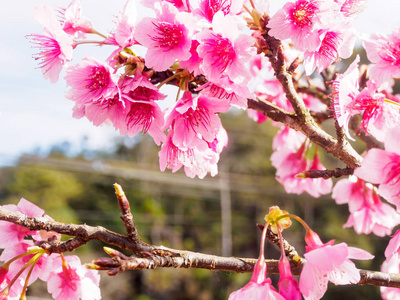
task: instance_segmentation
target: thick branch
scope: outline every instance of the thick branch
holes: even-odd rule
[[[273,120],[284,124],[295,130],[302,132],[306,136],[313,142],[341,160],[351,168],[355,168],[360,166],[362,159],[360,155],[356,152],[346,140],[342,144],[323,130],[313,121],[311,116],[309,117],[311,121],[303,122],[299,120],[297,115],[283,110],[270,103],[258,101],[253,99],[248,99],[248,107],[255,110],[259,111]]]

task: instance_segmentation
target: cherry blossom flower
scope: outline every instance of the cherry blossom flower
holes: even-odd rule
[[[210,81],[197,89],[201,90],[200,94],[207,97],[216,98],[222,101],[226,101],[230,104],[239,108],[246,109],[247,107],[247,99],[252,97],[251,93],[246,86],[234,84],[229,78],[228,76],[223,76],[216,82],[212,82]]]
[[[282,40],[290,38],[297,49],[301,51],[316,51],[320,45],[322,41],[320,29],[326,28],[327,24],[334,18],[335,14],[339,9],[338,5],[332,1],[299,0],[293,3],[288,2],[279,10],[272,17],[268,23],[269,33],[270,35]]]
[[[81,12],[81,0],[73,0],[65,10],[61,10],[62,15],[64,20],[63,25],[63,30],[67,33],[73,35],[78,32],[87,33],[91,33],[93,28],[91,22],[86,18],[82,17]]]
[[[354,263],[349,259],[371,259],[374,257],[365,250],[347,246],[344,242],[333,246],[334,241],[323,244],[318,235],[312,231],[308,231],[305,238],[307,246],[304,256],[307,260],[300,275],[300,290],[303,296],[306,300],[313,299],[320,299],[324,294],[327,288],[328,281],[337,285],[341,285],[360,282],[360,274]]]
[[[399,274],[400,272],[400,258],[398,253],[394,254],[391,258],[384,261],[381,267],[381,272]],[[398,288],[388,287],[383,287],[383,285],[380,289],[381,291],[381,295],[383,300],[394,300],[399,299],[400,295],[400,291]]]
[[[280,131],[276,134],[273,140],[272,146],[273,150],[278,150],[282,148],[286,148],[295,151],[300,148],[303,143],[304,143],[306,139],[305,135],[298,131],[294,130],[287,126],[283,126]]]
[[[355,59],[344,73],[338,75],[335,81],[333,81],[332,86],[333,92],[331,96],[333,99],[335,115],[337,121],[339,125],[343,128],[346,135],[350,140],[354,140],[349,133],[348,124],[351,116],[358,113],[353,110],[349,109],[349,104],[354,100],[355,96],[359,93],[358,89],[359,85],[358,81],[359,77],[358,62],[359,64],[359,55]]]
[[[226,145],[227,143],[227,136],[225,130],[219,132],[216,138],[212,143],[208,143],[203,140],[198,141],[195,147],[183,149],[181,149],[175,145],[173,141],[174,129],[170,129],[167,136],[166,142],[164,142],[159,153],[160,170],[163,171],[168,168],[175,172],[183,166],[187,176],[193,178],[196,176],[203,179],[209,172],[213,177],[218,173],[217,163],[219,159],[219,154]]]
[[[215,114],[219,112],[224,112],[230,107],[227,103],[203,96],[192,97],[190,92],[186,91],[181,99],[172,107],[167,115],[164,130],[173,124],[174,128],[173,143],[181,149],[186,149],[196,147],[203,139],[207,142],[213,142],[222,126],[220,118]]]
[[[267,118],[268,120],[267,116],[266,116],[260,112],[252,109],[246,109],[248,117],[252,119],[254,121],[260,124],[266,122]]]
[[[242,9],[243,4],[244,0],[199,0],[199,8],[194,11],[194,14],[198,14],[204,18],[211,23],[215,14],[219,11],[223,12],[224,15],[229,15],[227,14],[235,15],[239,13]]]
[[[53,263],[53,271],[47,282],[48,292],[52,294],[53,298],[57,300],[92,300],[101,299],[99,285],[100,276],[97,271],[87,269],[86,267],[81,265],[79,257],[75,256],[67,256],[65,257],[56,258]]]
[[[367,5],[367,0],[336,0],[334,1],[338,3],[341,5],[340,10],[341,13],[346,17],[348,17],[357,18],[359,14],[360,13],[366,9]]]
[[[389,260],[395,253],[400,254],[400,229],[396,231],[396,232],[392,237],[388,244],[387,248],[386,246],[385,255],[386,259]]]
[[[120,46],[120,48],[113,52],[109,57],[109,59],[112,59],[116,53],[120,51],[124,48],[129,47],[133,45],[139,43],[135,39],[134,34],[134,30],[136,22],[136,18],[137,14],[135,0],[127,0],[123,9],[122,14],[118,19],[116,23],[117,27],[113,33],[105,40],[105,44],[106,43]]]
[[[199,56],[203,59],[202,68],[208,79],[213,82],[217,82],[222,75],[226,75],[236,84],[242,84],[247,82],[250,78],[250,73],[245,66],[245,63],[248,62],[252,55],[256,55],[256,49],[253,45],[255,41],[252,37],[240,33],[236,19],[229,15],[225,16],[221,11],[215,14],[212,23],[213,30],[205,30],[198,34],[197,38],[200,43],[197,49]]]
[[[118,88],[118,83],[119,77],[110,66],[95,59],[87,57],[83,59],[80,63],[70,66],[66,69],[67,74],[65,77],[66,82],[71,88],[67,95],[68,98],[80,104],[88,104],[100,100],[109,98],[115,95],[116,88]]]
[[[370,79],[376,81],[378,86],[394,78],[400,77],[400,43],[399,39],[400,31],[400,27],[394,30],[390,35],[374,34],[370,35],[369,38],[363,41],[363,45],[366,51],[368,59],[370,60],[372,64],[369,68],[369,73]]]
[[[284,300],[285,298],[280,295],[271,284],[271,279],[266,277],[267,267],[264,256],[264,247],[266,231],[269,225],[266,225],[263,231],[260,249],[260,254],[256,264],[255,264],[252,276],[250,281],[242,288],[236,291],[231,293],[228,299],[229,300],[251,299],[256,300],[268,299],[273,300]]]
[[[305,157],[305,152],[306,148],[304,143],[296,152],[287,147],[280,148],[271,155],[271,164],[277,169],[276,176],[276,180],[283,185],[287,193],[301,194],[301,193],[306,192],[316,198],[322,195],[330,193],[332,188],[332,183],[331,179],[325,180],[321,178],[316,179],[296,177],[299,174],[310,169],[325,169],[319,161],[318,155],[314,155],[313,161],[308,161]]]
[[[8,222],[4,221],[0,221],[0,248],[4,249],[12,247],[14,244],[18,244],[22,242],[26,236],[31,236],[37,239],[40,239],[40,234],[36,231],[31,231],[24,227]],[[20,212],[26,215],[33,217],[40,217],[44,216],[44,210],[25,199],[21,198],[17,206],[15,205],[3,205],[2,208],[13,212]]]
[[[186,60],[190,58],[191,39],[189,29],[186,25],[188,16],[178,12],[176,8],[168,3],[163,2],[161,6],[161,12],[157,12],[157,18],[145,18],[137,24],[135,31],[135,38],[140,44],[148,48],[145,58],[147,66],[152,68],[157,71],[162,71],[167,69],[174,63],[176,59],[181,60]]]
[[[352,25],[349,23],[339,23],[341,24],[328,30],[320,30],[319,32],[322,40],[320,46],[314,51],[306,51],[304,54],[304,66],[307,75],[311,75],[316,67],[318,73],[320,73],[340,57],[345,59],[351,56],[356,37],[352,29]]]
[[[334,198],[337,204],[341,204],[348,203],[349,207],[350,215],[347,221],[343,226],[344,228],[353,227],[357,234],[370,234],[371,232],[380,237],[391,234],[394,227],[400,224],[400,215],[389,205],[382,202],[375,188],[371,185],[366,183],[355,176],[352,176],[348,179],[343,179],[337,182],[332,191],[332,198]]]
[[[58,80],[60,71],[65,63],[72,60],[74,44],[73,39],[66,33],[62,29],[60,24],[56,18],[53,10],[48,6],[41,5],[36,7],[34,11],[34,18],[45,27],[45,33],[41,35],[37,34],[27,36],[27,38],[31,40],[32,43],[36,44],[39,51],[34,57],[41,61],[38,66],[42,69],[43,77],[54,83]]]
[[[355,170],[354,175],[355,175],[364,180],[375,184],[379,184],[379,194],[388,201],[396,206],[398,212],[400,212],[400,128],[394,128],[389,130],[384,139],[385,150],[374,148],[369,150],[362,162],[360,167]]]

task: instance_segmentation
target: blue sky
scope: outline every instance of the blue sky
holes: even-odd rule
[[[32,13],[35,6],[39,4],[49,4],[55,6],[66,7],[70,1],[61,0],[45,1],[29,0],[31,1],[5,1],[0,12],[0,124],[0,166],[11,164],[21,153],[28,152],[35,148],[47,149],[49,146],[68,140],[78,149],[83,136],[88,136],[87,146],[92,149],[106,149],[119,134],[109,127],[94,127],[85,119],[73,119],[71,110],[74,104],[65,98],[66,85],[62,73],[59,80],[55,85],[43,79],[35,61],[31,56],[35,51],[24,37],[32,33],[42,33],[42,26],[33,20]],[[369,33],[375,32],[388,33],[396,26],[400,26],[400,0],[369,0],[367,11],[362,13],[356,23],[356,27],[360,32]],[[82,0],[84,15],[91,19],[96,29],[104,33],[113,28],[113,20],[123,8],[125,0]],[[92,46],[85,46],[77,49],[74,62],[85,56],[94,56],[100,59],[105,58],[108,53]],[[271,0],[271,6],[273,10],[286,1],[278,0]]]

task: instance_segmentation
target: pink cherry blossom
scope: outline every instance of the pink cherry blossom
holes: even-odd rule
[[[192,97],[190,92],[186,91],[181,99],[176,103],[175,107],[171,108],[166,118],[164,130],[173,124],[174,128],[173,143],[181,149],[193,148],[203,139],[207,142],[213,142],[222,126],[220,118],[215,114],[219,112],[224,112],[229,108],[229,104],[224,102],[203,96]]]
[[[226,101],[230,104],[239,108],[246,109],[247,107],[247,99],[252,97],[251,93],[246,86],[234,84],[229,78],[228,76],[222,76],[218,81],[214,83],[210,81],[197,89],[201,90],[200,94],[207,97],[216,98],[222,101]]]
[[[357,18],[359,14],[360,13],[366,9],[367,5],[367,0],[336,0],[334,1],[338,3],[341,5],[340,10],[341,13],[346,17],[348,17]]]
[[[306,235],[306,252],[304,255],[307,261],[304,266],[300,276],[300,290],[303,296],[306,300],[313,299],[320,299],[324,294],[327,288],[328,281],[337,285],[341,285],[353,283],[357,283],[360,279],[360,274],[354,263],[349,259],[371,259],[374,257],[366,251],[357,248],[349,247],[344,243],[333,245],[334,241],[323,244],[318,235],[314,231],[309,231]]]
[[[92,33],[92,25],[90,21],[86,18],[82,17],[81,12],[81,0],[73,0],[66,9],[61,11],[64,20],[63,25],[63,30],[67,33],[73,35],[78,32],[87,33]]]
[[[199,56],[197,50],[199,43],[197,40],[192,40],[190,51],[191,55],[189,59],[179,61],[179,65],[183,68],[187,69],[190,72],[194,72],[192,73],[196,76],[202,74],[202,72],[200,69],[200,64],[202,60]]]
[[[306,192],[316,198],[322,195],[330,193],[332,188],[332,183],[331,179],[325,180],[321,178],[316,179],[306,178],[298,178],[296,175],[310,169],[325,169],[319,161],[318,155],[315,155],[313,161],[308,161],[305,157],[305,152],[306,148],[304,143],[296,152],[287,147],[281,148],[273,153],[271,156],[271,164],[277,169],[276,176],[276,180],[283,185],[287,193],[301,194],[301,193]]]
[[[159,153],[159,162],[161,171],[165,171],[166,167],[175,172],[183,166],[187,176],[193,178],[196,176],[203,178],[209,173],[214,177],[217,173],[217,163],[219,158],[219,154],[226,145],[227,141],[227,135],[222,132],[218,134],[216,140],[211,143],[208,143],[203,140],[199,140],[194,147],[183,149],[178,148],[173,141],[174,129],[170,129],[166,140],[163,144]]]
[[[332,86],[333,92],[331,96],[333,99],[335,115],[337,121],[339,125],[343,128],[346,135],[350,140],[354,140],[349,133],[348,124],[351,116],[358,113],[350,109],[349,106],[359,92],[358,90],[359,86],[358,80],[359,78],[359,69],[358,71],[359,56],[357,56],[350,66],[348,68],[345,73],[338,75],[335,81],[333,81]]]
[[[136,14],[137,16],[135,0],[127,0],[123,9],[122,14],[116,21],[117,27],[106,40],[105,43],[116,45],[120,46],[120,48],[114,51],[109,57],[111,60],[115,55],[115,54],[125,48],[139,43],[135,39],[134,35],[134,30],[136,22]]]
[[[74,44],[73,39],[63,31],[60,24],[56,18],[53,10],[48,6],[41,6],[37,6],[34,11],[34,18],[45,27],[45,33],[42,35],[36,34],[27,36],[27,38],[31,40],[32,43],[36,44],[39,51],[34,57],[40,60],[39,66],[42,70],[43,76],[45,79],[49,79],[53,84],[58,80],[60,71],[65,63],[72,60]]]
[[[320,45],[322,39],[319,30],[325,28],[330,21],[334,18],[335,14],[339,9],[338,5],[332,1],[299,0],[294,3],[288,2],[276,13],[272,17],[268,23],[267,27],[270,28],[269,34],[280,40],[291,38],[294,45],[299,51],[316,51]]]
[[[400,258],[398,253],[394,254],[391,258],[384,261],[381,267],[381,272],[399,274],[400,272]],[[383,300],[395,300],[400,298],[400,289],[391,287],[382,287],[380,288],[381,292],[381,295]]]
[[[57,300],[92,300],[101,299],[99,285],[100,276],[96,271],[87,269],[86,267],[81,265],[79,257],[75,256],[67,256],[64,258],[56,258],[53,263],[53,269],[52,276],[48,279],[47,284],[48,292],[52,294],[53,298]]]
[[[391,258],[395,253],[400,254],[400,229],[396,231],[396,232],[392,237],[387,246],[385,252],[385,256],[387,260]]]
[[[295,151],[300,148],[303,143],[304,143],[306,139],[305,135],[298,131],[294,130],[287,126],[284,126],[275,136],[273,140],[272,146],[273,150],[278,150],[282,148],[286,148]]]
[[[135,38],[140,44],[148,48],[145,58],[147,66],[152,68],[157,71],[162,71],[167,69],[174,63],[176,59],[181,60],[186,60],[190,58],[191,39],[189,29],[185,24],[188,16],[178,12],[176,8],[168,3],[163,2],[161,6],[161,12],[157,12],[157,18],[145,18],[137,24],[135,31]]]
[[[209,81],[216,82],[224,75],[228,76],[230,80],[237,84],[242,84],[248,82],[251,74],[245,66],[251,57],[256,54],[256,50],[253,46],[255,40],[247,35],[241,34],[238,28],[237,21],[230,15],[225,16],[221,11],[215,14],[212,23],[213,30],[205,30],[198,34],[197,38],[200,43],[197,49],[199,55],[203,60],[202,68]]]
[[[400,77],[400,43],[399,39],[400,31],[400,27],[394,30],[390,35],[374,34],[370,35],[368,39],[364,40],[363,45],[366,51],[368,59],[370,60],[372,64],[369,69],[370,79],[374,80],[379,85],[391,80],[393,78]]]
[[[224,15],[229,15],[227,14],[235,15],[239,13],[242,9],[243,4],[244,0],[199,0],[199,8],[193,13],[201,15],[204,18],[211,23],[215,14],[219,11],[223,12]]]
[[[320,73],[340,57],[345,59],[351,56],[356,38],[356,36],[353,31],[350,23],[341,24],[340,25],[328,30],[320,30],[319,32],[322,39],[319,47],[314,51],[306,51],[304,54],[304,65],[307,75],[311,75],[316,67],[318,73]]]
[[[39,233],[36,231],[31,231],[24,227],[8,222],[4,221],[0,221],[0,248],[4,249],[11,247],[15,244],[19,244],[23,241],[25,237],[30,236],[40,239]],[[21,198],[17,206],[15,205],[3,205],[2,208],[13,212],[20,212],[26,215],[33,217],[40,217],[44,216],[44,210],[33,204],[27,200],[23,198]]]
[[[336,184],[332,191],[332,196],[338,204],[348,203],[350,212],[351,214],[343,228],[353,227],[357,234],[368,234],[373,233],[378,236],[382,236],[389,235],[392,231],[394,227],[400,224],[400,215],[389,205],[382,202],[375,189],[370,184],[366,184],[363,180],[353,176],[348,179],[342,179]]]
[[[271,284],[271,279],[266,277],[267,267],[264,256],[264,248],[266,229],[268,228],[268,224],[264,228],[262,236],[260,250],[260,254],[256,264],[255,264],[252,276],[250,281],[242,288],[236,291],[231,293],[228,300],[248,300],[246,299],[261,300],[265,299],[274,300],[285,300],[275,289]]]
[[[375,184],[379,184],[379,194],[388,201],[396,206],[398,213],[400,210],[400,128],[394,128],[389,130],[384,139],[385,146],[385,150],[373,148],[369,150],[362,162],[361,167],[357,168],[354,173],[355,175],[364,180]]]
[[[92,102],[113,97],[118,86],[119,77],[110,66],[95,59],[87,57],[83,59],[80,63],[69,67],[66,70],[67,74],[65,77],[66,82],[71,88],[67,95],[68,98],[80,104],[88,104]]]

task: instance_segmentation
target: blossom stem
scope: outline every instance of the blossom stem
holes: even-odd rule
[[[5,289],[2,292],[6,289],[8,289],[8,291],[11,287],[22,273],[27,269],[29,265],[34,264],[36,264],[37,261],[44,252],[46,250],[42,249],[43,250],[42,252],[38,252],[23,266],[9,283]]]
[[[278,223],[278,221],[285,218],[292,218],[296,220],[305,228],[306,232],[312,231],[311,229],[305,221],[299,217],[295,215],[291,214],[280,215],[276,220],[277,225]]]
[[[34,261],[32,261],[32,264],[28,273],[26,277],[25,282],[21,295],[20,299],[26,299],[26,293],[29,280],[30,277],[37,262],[40,258],[45,252],[40,252],[42,253],[38,253],[33,257]]]
[[[104,38],[104,39],[108,38],[106,36],[100,33],[94,29],[93,30],[92,28],[90,33],[99,35],[100,36]]]
[[[384,102],[386,102],[392,104],[396,106],[400,109],[400,103],[394,101],[386,98],[385,97]]]

